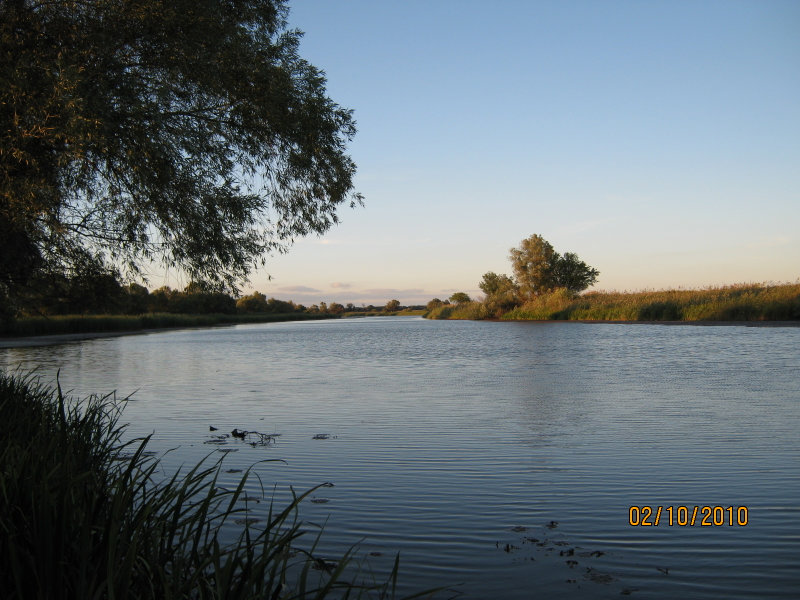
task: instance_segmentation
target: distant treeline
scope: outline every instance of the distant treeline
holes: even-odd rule
[[[561,288],[526,299],[507,293],[501,298],[489,294],[481,301],[470,300],[452,304],[443,304],[435,299],[430,302],[425,317],[434,319],[557,320],[628,321],[785,321],[800,320],[800,283],[790,284],[742,284],[696,290],[678,290],[623,292],[591,292],[580,294]]]
[[[415,307],[421,313],[424,306],[404,307],[396,300],[391,300],[383,306],[346,304],[321,302],[307,306],[290,301],[268,298],[258,291],[238,298],[203,284],[191,283],[181,291],[165,286],[151,291],[136,282],[123,286],[113,274],[88,271],[70,276],[60,274],[40,275],[25,288],[18,288],[15,298],[0,294],[0,334],[19,336],[51,334],[121,331],[171,327],[204,326],[231,323],[280,321],[365,315],[406,314]]]
[[[321,313],[338,316],[348,313],[376,313],[395,312],[410,308],[424,309],[424,306],[404,307],[396,300],[390,300],[384,306],[331,303],[322,302],[308,306],[265,296],[259,292],[237,297],[215,289],[206,284],[194,282],[179,290],[164,286],[152,291],[138,283],[123,285],[112,272],[89,271],[67,275],[60,273],[39,273],[24,287],[17,288],[13,299],[7,296],[0,298],[5,317],[24,317],[68,315],[137,315],[153,313],[193,314],[235,314],[258,313],[262,314]]]

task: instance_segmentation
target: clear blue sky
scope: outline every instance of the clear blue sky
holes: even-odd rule
[[[544,236],[559,252],[575,252],[602,273],[595,289],[639,290],[771,281],[792,283],[800,278],[800,4],[797,0],[651,1],[479,1],[464,0],[360,1],[298,0],[291,3],[290,25],[305,31],[300,54],[327,73],[329,96],[354,111],[359,131],[349,150],[358,166],[357,188],[366,198],[365,208],[341,209],[342,222],[323,237],[301,240],[285,255],[273,257],[245,289],[306,303],[330,301],[383,304],[393,297],[408,305],[462,291],[476,296],[483,272],[511,273],[507,250],[535,232]]]

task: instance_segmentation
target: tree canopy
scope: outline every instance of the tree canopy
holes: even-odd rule
[[[338,219],[336,209],[344,203],[354,206],[363,200],[353,189],[355,165],[345,150],[356,131],[352,113],[327,97],[325,75],[298,55],[301,32],[288,29],[286,0],[3,0],[0,7],[0,282],[17,283],[42,264],[68,269],[88,260],[136,275],[148,260],[185,271],[190,279],[232,289],[271,252],[284,252],[296,237],[327,231]]]
[[[457,304],[464,304],[470,302],[471,300],[470,296],[464,292],[454,292],[449,298],[450,302]]]
[[[553,246],[540,235],[535,234],[521,241],[519,248],[510,249],[510,257],[517,284],[522,294],[528,296],[533,296],[548,292],[558,288],[564,288],[575,293],[582,291],[595,283],[599,275],[599,271],[580,260],[576,254],[567,252],[562,256],[554,250]]]

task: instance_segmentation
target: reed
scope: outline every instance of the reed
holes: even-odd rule
[[[481,302],[466,302],[468,303],[442,305],[434,308],[424,313],[424,317],[429,319],[440,320],[448,319],[453,320],[479,320],[487,318],[490,316],[487,306]]]
[[[113,396],[92,397],[80,402],[65,397],[59,388],[48,388],[29,375],[0,373],[0,420],[4,429],[0,444],[0,597],[10,600],[47,599],[113,599],[264,598],[269,599],[394,597],[398,562],[386,581],[377,583],[360,572],[352,549],[334,563],[314,556],[315,540],[305,550],[302,544],[309,531],[298,518],[298,506],[313,490],[297,495],[285,509],[270,509],[264,528],[243,524],[238,538],[226,544],[219,532],[244,514],[241,501],[249,472],[232,491],[217,487],[220,463],[200,464],[163,482],[158,461],[146,452],[148,438],[123,443],[124,426],[118,424],[123,404]]]
[[[783,321],[800,320],[800,283],[794,284],[743,284],[694,290],[673,290],[629,292],[591,292],[576,296],[564,290],[538,296],[504,314],[501,318],[509,320],[587,320],[610,321]]]

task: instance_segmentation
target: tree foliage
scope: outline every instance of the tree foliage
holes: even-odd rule
[[[551,244],[540,235],[535,234],[521,241],[519,248],[510,249],[510,257],[517,284],[522,294],[528,297],[539,295],[560,288],[565,288],[571,292],[576,293],[584,290],[595,283],[600,272],[582,261],[573,253],[565,253],[563,256],[556,252]]]
[[[511,309],[519,304],[519,290],[517,285],[510,276],[503,274],[499,275],[491,271],[484,274],[479,286],[486,296],[484,302],[489,313],[498,316]]]
[[[336,210],[342,203],[359,204],[362,198],[352,190],[355,166],[344,148],[356,131],[351,111],[339,107],[326,94],[324,73],[298,56],[300,32],[288,29],[286,0],[5,0],[0,3],[0,257],[0,280],[20,282],[41,262],[65,267],[78,259],[116,265],[131,275],[138,273],[148,260],[184,270],[190,278],[233,289],[270,252],[285,251],[297,236],[327,231],[338,220]]]
[[[438,298],[432,298],[426,305],[426,311],[430,311],[443,305],[444,304],[442,300]]]
[[[464,292],[457,292],[452,294],[449,298],[450,302],[457,304],[463,304],[467,303],[471,301],[469,295]]]
[[[401,305],[398,299],[393,299],[388,301],[384,309],[385,312],[395,312],[400,310]]]
[[[499,275],[491,271],[484,274],[479,286],[487,297],[491,297],[509,293],[516,293],[516,285],[512,278],[504,274]]]

